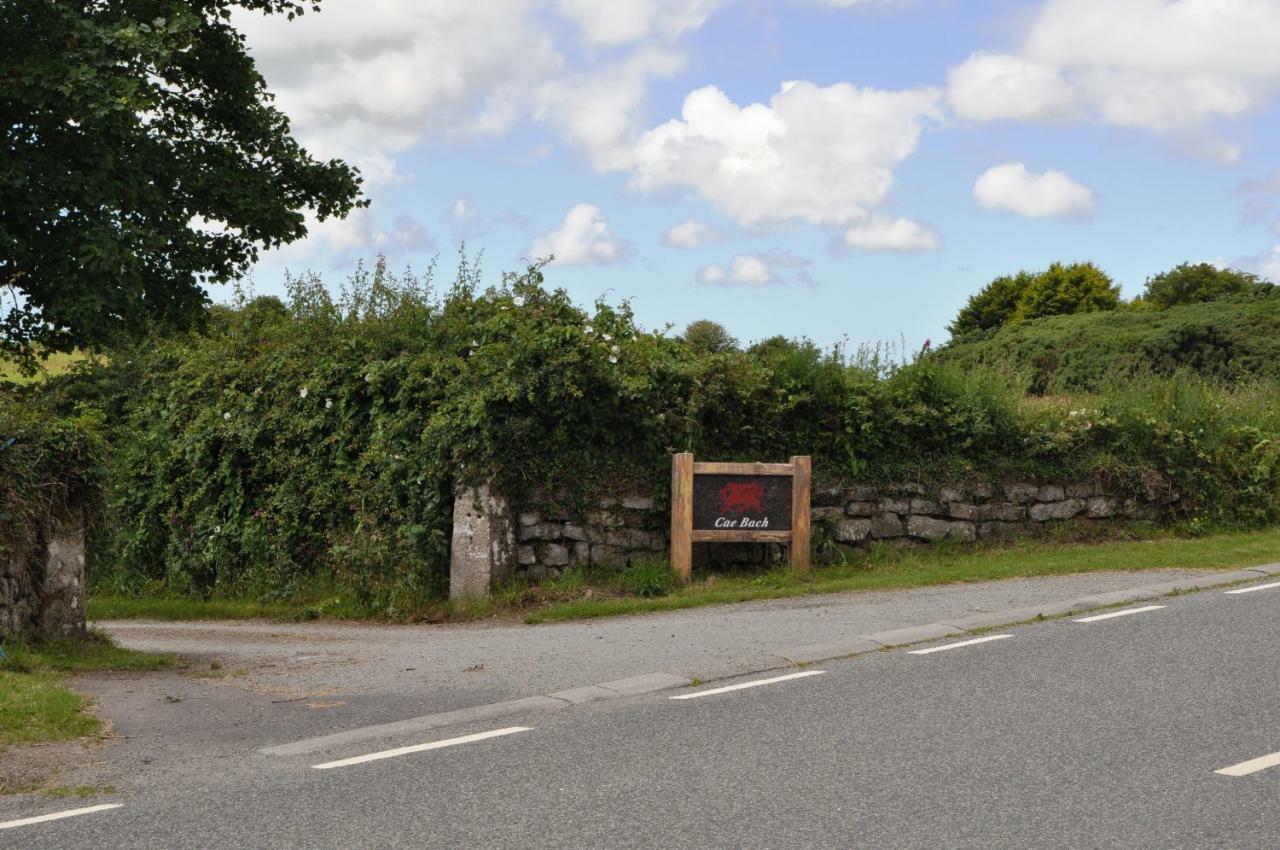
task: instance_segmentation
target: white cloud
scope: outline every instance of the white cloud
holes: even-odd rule
[[[1093,214],[1097,207],[1096,197],[1090,189],[1058,171],[1030,172],[1023,163],[1009,163],[990,168],[979,176],[973,187],[973,196],[982,208],[1007,210],[1029,217],[1084,218]]]
[[[619,63],[547,81],[532,93],[533,112],[537,118],[555,128],[572,144],[582,150],[595,168],[602,171],[628,169],[633,163],[632,145],[642,129],[640,111],[646,95],[650,78],[671,76],[683,67],[684,55],[666,48],[641,48]]]
[[[742,254],[733,256],[727,265],[714,264],[702,267],[696,274],[698,282],[711,285],[743,286],[756,287],[772,284],[801,283],[811,286],[813,282],[806,269],[812,262],[776,248],[762,254]],[[783,272],[785,268],[798,269],[793,275]]]
[[[414,252],[434,252],[437,243],[425,227],[411,215],[403,213],[395,217],[389,227],[379,224],[370,208],[354,209],[345,219],[330,218],[322,222],[316,220],[313,214],[307,214],[308,239],[265,253],[264,258],[287,262],[292,261],[314,262],[319,261],[346,262],[367,251],[393,256]]]
[[[1246,270],[1252,271],[1264,278],[1268,279],[1274,283],[1280,284],[1280,244],[1277,244],[1268,252],[1256,257],[1249,258],[1238,265]]]
[[[503,134],[522,120],[533,119],[552,128],[600,170],[627,169],[631,164],[633,144],[645,127],[643,109],[651,80],[678,72],[686,59],[673,40],[698,27],[726,0],[620,0],[606,4],[585,0],[489,0],[467,3],[449,0],[325,0],[322,10],[288,21],[285,16],[238,10],[233,19],[299,139],[317,158],[341,157],[362,170],[367,190],[409,179],[398,162],[401,154],[428,136],[461,142],[480,134]],[[565,18],[578,25],[566,29]]]
[[[1012,118],[1023,120],[1058,119],[1071,112],[1113,125],[1145,128],[1173,138],[1183,150],[1229,163],[1239,159],[1239,147],[1218,138],[1208,126],[1214,119],[1235,118],[1265,106],[1280,90],[1280,3],[1255,0],[1050,0],[1042,6],[1014,55],[977,53],[949,73],[949,100],[960,116],[977,120]]]
[[[612,46],[654,37],[673,40],[685,32],[699,28],[724,0],[607,0],[557,0],[561,13],[579,26],[586,41],[591,44]]]
[[[1075,94],[1058,70],[1018,56],[979,53],[948,71],[947,99],[952,108],[963,118],[980,121],[1003,119],[1026,120],[1065,117],[1075,110]]]
[[[718,206],[740,223],[748,226],[797,220],[815,224],[841,226],[862,221],[871,209],[887,200],[893,180],[893,169],[914,151],[925,123],[937,115],[938,91],[928,88],[894,91],[859,88],[844,83],[822,88],[810,82],[786,82],[767,104],[757,103],[739,107],[714,85],[695,90],[685,98],[681,116],[646,132],[636,144],[630,185],[637,190],[689,189]]]
[[[528,251],[529,258],[543,258],[554,255],[554,263],[560,265],[603,265],[618,262],[630,255],[629,243],[614,238],[599,208],[590,204],[578,204],[569,211],[561,227],[537,238]]]
[[[470,195],[465,194],[456,198],[447,210],[445,215],[454,239],[463,242],[484,234],[487,230],[475,201]]]
[[[705,284],[720,284],[726,282],[729,275],[723,266],[716,264],[712,264],[699,269],[696,276],[698,281]]]
[[[663,243],[671,247],[690,248],[721,240],[724,236],[717,228],[705,222],[690,219],[673,226],[664,234]]]
[[[479,215],[475,202],[469,195],[462,195],[455,199],[450,208],[450,217],[455,224],[464,224],[472,222],[478,219]]]
[[[929,228],[907,218],[893,218],[874,216],[866,222],[849,227],[842,236],[844,246],[873,251],[887,251],[916,252],[937,250],[940,244],[937,234]]]
[[[752,255],[736,255],[730,261],[728,269],[718,264],[706,266],[699,270],[697,277],[700,283],[754,286],[762,286],[775,281],[771,266],[758,256]]]
[[[367,177],[382,181],[392,180],[391,156],[407,148],[429,132],[505,130],[514,120],[529,85],[558,73],[563,61],[548,32],[532,17],[538,6],[533,0],[487,0],[478,4],[433,0],[406,3],[395,0],[328,0],[321,11],[289,21],[285,16],[240,12],[234,18],[280,107],[288,114],[301,139],[320,157],[342,156],[368,169]]]
[[[1240,191],[1247,193],[1263,193],[1280,195],[1280,168],[1276,168],[1272,173],[1265,177],[1258,179],[1244,181],[1240,186]]]
[[[1242,181],[1237,188],[1238,193],[1245,196],[1241,212],[1241,220],[1243,224],[1254,226],[1265,226],[1271,234],[1280,236],[1280,217],[1272,218],[1277,200],[1280,200],[1280,167],[1266,176]]]
[[[394,157],[427,136],[465,138],[474,134],[500,134],[530,115],[553,127],[602,170],[625,168],[629,164],[630,146],[643,128],[640,113],[651,78],[671,75],[683,66],[684,55],[670,47],[675,38],[702,25],[723,0],[618,0],[606,4],[588,0],[488,0],[466,3],[453,0],[326,0],[321,10],[289,21],[283,16],[237,11],[234,24],[245,34],[251,52],[302,142],[321,158],[340,156],[360,167],[369,186],[404,180]],[[571,72],[550,6],[578,24],[586,45],[632,45],[628,55],[601,61],[591,53]]]
[[[764,260],[757,256],[745,255],[733,257],[730,264],[729,273],[729,279],[733,282],[756,286],[767,284],[772,280],[773,276],[771,268]]]

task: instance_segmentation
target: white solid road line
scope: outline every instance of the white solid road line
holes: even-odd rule
[[[1074,620],[1077,623],[1090,623],[1135,614],[1142,613],[1165,608],[1165,606],[1159,605],[1152,605],[1142,607],[1112,612],[1106,614],[1096,615]]]
[[[1280,587],[1280,581],[1271,583],[1242,588],[1223,592],[1229,594],[1241,594],[1276,588]]]
[[[1000,634],[972,639],[919,650],[909,651],[908,654],[919,655],[925,655],[937,652],[1010,638],[1013,635],[1005,634]]]
[[[531,731],[531,727],[508,727],[501,729],[416,745],[408,746],[320,764],[312,765],[313,769],[324,770],[349,766],[420,752],[454,746],[527,731]]]
[[[1228,767],[1214,771],[1218,774],[1235,777],[1245,776],[1280,764],[1280,751]]]
[[[771,678],[753,681],[702,691],[677,695],[669,698],[675,700],[684,700],[714,695],[766,685],[784,681],[825,674],[825,671],[813,670],[779,676]]]
[[[119,808],[123,804],[104,804],[94,806],[70,810],[39,816],[4,822],[0,822],[0,830],[14,828],[41,823],[59,820],[65,818]]]

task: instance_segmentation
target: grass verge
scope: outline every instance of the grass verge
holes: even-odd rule
[[[287,620],[306,619],[314,606],[303,603],[265,603],[249,600],[227,599],[200,599],[173,597],[127,597],[107,595],[91,595],[86,604],[86,615],[91,620],[136,619],[150,619],[167,621],[188,620],[260,619]]]
[[[796,576],[783,569],[755,575],[703,576],[665,596],[645,598],[622,595],[564,600],[548,604],[525,614],[525,623],[539,623],[816,594],[928,586],[952,583],[1101,571],[1123,571],[1169,568],[1229,569],[1280,561],[1280,528],[1254,532],[1218,534],[1195,538],[1167,537],[1088,544],[1039,541],[1024,541],[1002,546],[940,546],[919,550],[877,546],[858,559],[814,569],[808,576]]]
[[[816,567],[809,576],[794,576],[784,569],[761,572],[697,575],[688,587],[675,586],[665,561],[642,562],[622,572],[601,569],[573,568],[555,580],[536,585],[515,581],[485,598],[458,600],[425,600],[381,617],[365,610],[339,589],[327,587],[324,598],[310,593],[301,601],[264,603],[246,600],[92,596],[88,604],[89,617],[96,620],[137,618],[179,620],[263,618],[273,620],[338,619],[378,619],[413,622],[463,621],[503,617],[539,623],[817,594],[927,586],[961,582],[1105,571],[1169,568],[1232,569],[1280,560],[1280,531],[1279,527],[1251,532],[1217,533],[1191,537],[1139,528],[1114,529],[1124,538],[1093,543],[1061,538],[974,545],[938,545],[918,549],[887,545],[843,552],[843,562]]]
[[[0,644],[4,656],[0,660],[0,751],[10,745],[81,738],[101,731],[101,720],[91,713],[86,698],[65,686],[63,674],[80,671],[113,670],[150,670],[173,665],[173,656],[137,652],[119,647],[103,634],[92,631],[82,640],[58,639],[35,645],[10,638]]]

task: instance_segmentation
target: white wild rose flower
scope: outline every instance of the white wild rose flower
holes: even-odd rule
[[[611,342],[613,337],[609,334],[605,333],[606,334],[602,334],[602,339],[606,342]]]
[[[516,307],[523,307],[525,303],[525,297],[522,295],[517,295],[513,298],[513,302]]]
[[[325,409],[327,410],[333,408],[333,403],[332,399],[325,399]]]
[[[584,328],[584,333],[588,335],[594,334],[594,328],[590,325],[586,325]]]
[[[223,416],[224,421],[230,421],[233,415],[229,412],[225,412],[224,411]]]
[[[615,364],[619,361],[618,360],[617,356],[611,355],[608,359],[611,364]]]
[[[307,398],[309,391],[307,387],[301,387],[299,390],[299,397],[303,399]]]

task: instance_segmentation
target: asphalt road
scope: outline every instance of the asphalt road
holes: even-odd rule
[[[911,651],[956,641],[879,652],[794,671],[823,673],[692,699],[671,698],[736,683],[725,682],[439,731],[430,735],[352,743],[334,750],[297,756],[274,756],[251,751],[190,767],[180,778],[114,801],[121,807],[0,831],[0,845],[29,848],[178,847],[1005,847],[1175,847],[1272,848],[1280,846],[1280,764],[1237,777],[1214,772],[1280,751],[1280,587],[1238,595],[1217,590],[1151,601],[1162,608],[1086,623],[1060,619],[998,631],[1011,637],[921,655]],[[326,769],[313,765],[510,727],[528,727],[496,737]]]

